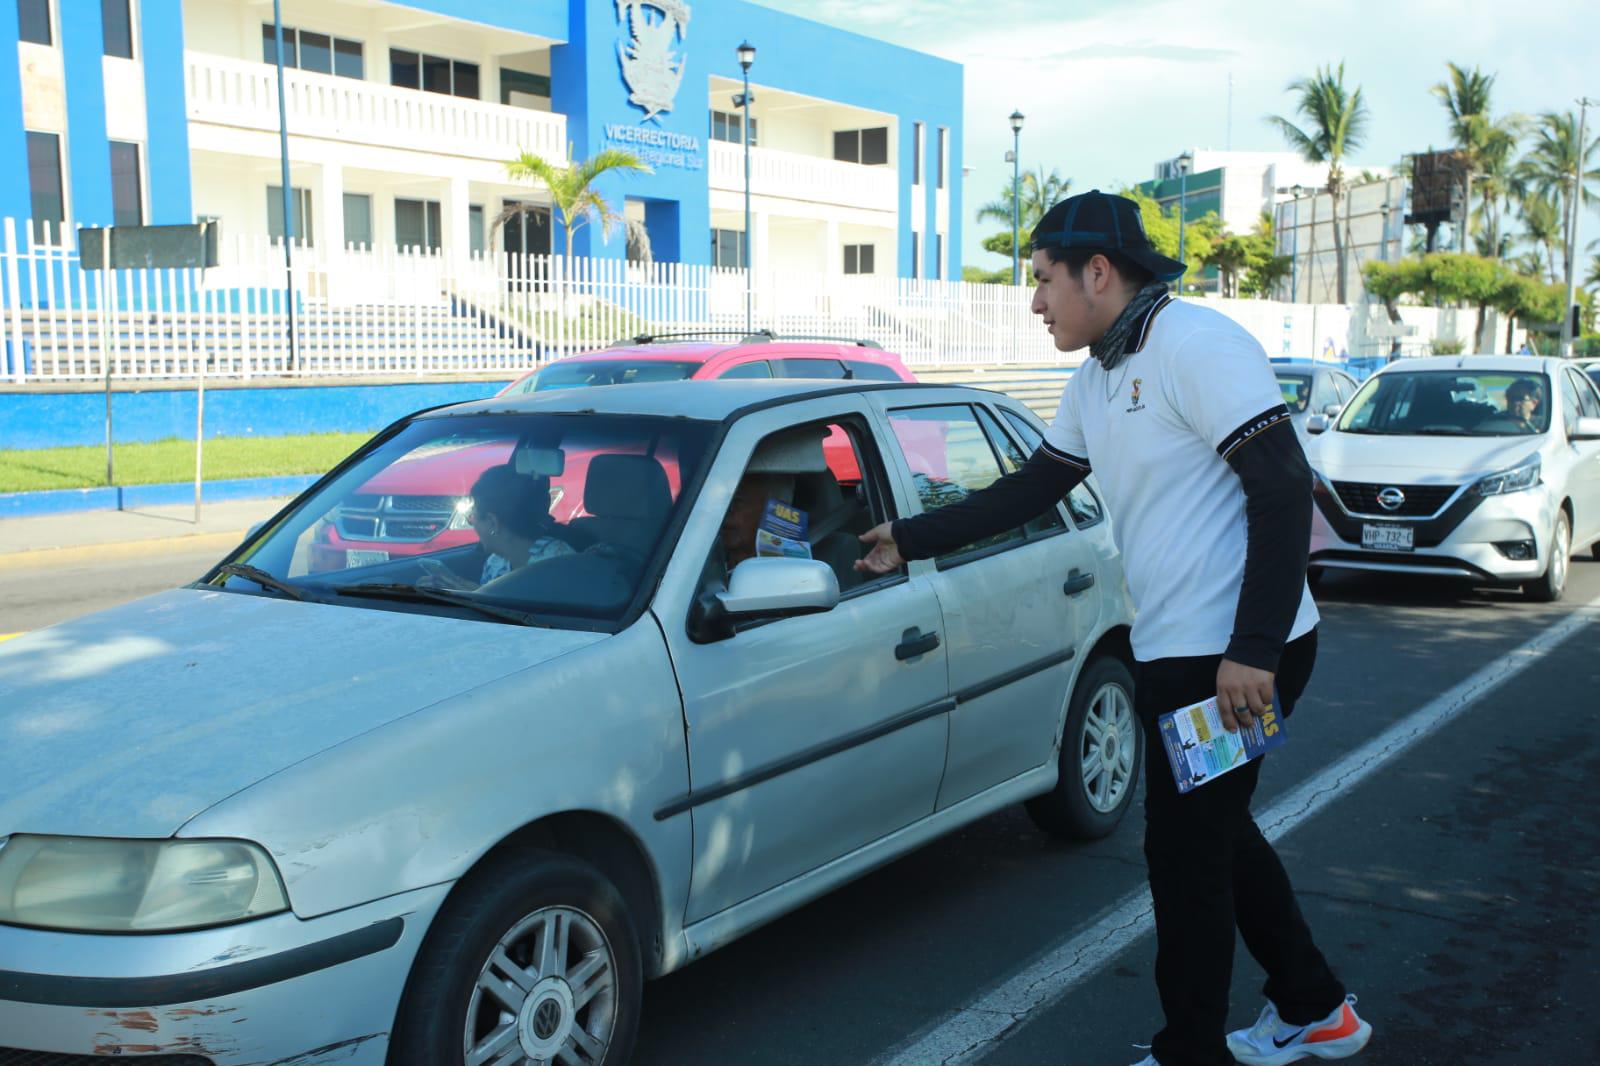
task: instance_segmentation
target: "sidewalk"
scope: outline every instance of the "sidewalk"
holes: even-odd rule
[[[108,555],[155,554],[177,548],[226,547],[238,542],[251,526],[272,516],[288,502],[286,497],[221,502],[203,505],[201,523],[195,524],[193,504],[151,507],[136,510],[82,512],[0,520],[0,569],[65,562],[83,554]]]

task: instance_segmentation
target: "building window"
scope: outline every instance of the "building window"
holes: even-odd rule
[[[746,246],[743,231],[727,229],[712,229],[712,266],[732,269],[746,266]]]
[[[948,129],[941,126],[938,130],[937,157],[937,188],[943,190],[946,186],[947,161],[948,149]]]
[[[888,131],[887,126],[869,129],[838,131],[834,132],[834,159],[866,165],[886,165],[888,161]]]
[[[441,246],[442,215],[440,201],[395,199],[395,243],[400,249],[417,248],[437,252]]]
[[[711,139],[738,144],[743,144],[742,113],[736,112],[729,113],[713,110],[711,114]],[[758,119],[752,117],[750,121],[750,144],[754,147],[758,142]]]
[[[913,150],[912,185],[921,185],[923,178],[923,152],[924,130],[923,122],[915,122],[913,126]]]
[[[475,99],[479,98],[480,83],[479,68],[477,64],[398,49],[390,49],[391,83],[395,86]]]
[[[343,193],[344,238],[347,246],[352,245],[369,249],[374,243],[372,228],[372,201],[370,195],[355,193]]]
[[[357,79],[364,78],[363,44],[358,41],[333,37],[329,35],[285,26],[283,30],[284,48],[284,66],[315,72]],[[276,34],[273,24],[262,24],[263,62],[276,64]]]
[[[102,19],[104,55],[129,59],[133,58],[133,35],[129,4],[130,0],[102,0]]]
[[[50,224],[58,236],[65,221],[62,166],[60,147],[60,138],[57,134],[27,131],[27,142],[33,236],[34,243],[42,243],[47,239],[46,224]]]
[[[844,246],[844,273],[848,275],[859,274],[873,274],[875,270],[875,246],[871,244],[853,244]]]
[[[911,269],[910,278],[915,279],[921,278],[920,255],[920,234],[914,230],[911,234]]]
[[[112,141],[110,145],[110,157],[113,203],[113,226],[138,226],[144,224],[143,197],[139,145],[132,143]]]
[[[935,256],[932,277],[937,280],[943,279],[944,234],[936,234]]]
[[[470,205],[468,211],[468,227],[469,247],[470,253],[481,254],[485,249],[485,208],[481,205]]]
[[[312,245],[311,225],[312,221],[311,194],[309,189],[294,187],[291,191],[294,239],[304,245]],[[283,240],[285,235],[283,213],[283,190],[281,186],[268,185],[267,193],[268,232],[271,240]]]
[[[532,97],[547,104],[552,96],[550,76],[528,73],[502,67],[500,71],[500,104],[512,106],[529,106],[532,102],[521,98]]]
[[[18,0],[19,40],[46,45],[53,44],[50,7],[49,0]]]

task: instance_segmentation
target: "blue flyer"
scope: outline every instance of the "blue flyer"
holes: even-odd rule
[[[756,555],[761,556],[772,556],[808,559],[812,557],[808,536],[808,516],[806,512],[775,499],[769,499],[756,534]]]
[[[1255,719],[1251,727],[1231,734],[1223,728],[1214,697],[1160,716],[1158,723],[1160,735],[1180,793],[1185,793],[1215,778],[1240,767],[1283,744],[1287,738],[1275,700],[1263,717]]]

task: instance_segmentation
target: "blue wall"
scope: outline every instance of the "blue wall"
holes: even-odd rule
[[[82,225],[108,225],[113,221],[109,145],[106,129],[103,65],[104,43],[100,4],[77,4],[72,18],[58,18],[67,93],[67,149],[68,221]]]
[[[421,408],[485,398],[497,392],[505,383],[488,381],[360,386],[313,386],[278,388],[213,388],[206,393],[206,437],[276,436],[331,432],[371,432]],[[78,393],[0,393],[0,450],[104,444],[104,394],[96,392]],[[175,438],[193,439],[196,420],[196,393],[192,390],[156,390],[113,393],[114,438],[120,444]]]
[[[179,224],[195,221],[192,214],[182,12],[182,0],[141,0],[136,9],[141,19],[140,53],[143,57],[148,136],[144,154],[149,183],[150,225]]]

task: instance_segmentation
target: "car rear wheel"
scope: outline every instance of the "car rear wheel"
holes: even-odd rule
[[[1561,599],[1565,589],[1572,550],[1570,521],[1564,509],[1558,511],[1551,539],[1550,558],[1544,575],[1523,585],[1524,594],[1532,601],[1544,603],[1555,602]]]
[[[617,1066],[630,1060],[637,1029],[643,980],[637,935],[619,891],[590,865],[557,853],[528,849],[497,858],[462,884],[436,920],[421,949],[398,1012],[388,1061],[395,1066],[461,1066],[491,1062],[497,1066]]]
[[[1121,821],[1132,801],[1144,753],[1143,735],[1134,712],[1132,676],[1126,664],[1109,657],[1099,657],[1086,666],[1070,698],[1060,755],[1058,781],[1052,791],[1027,801],[1026,808],[1033,821],[1048,834],[1068,839],[1099,839],[1111,833]]]

